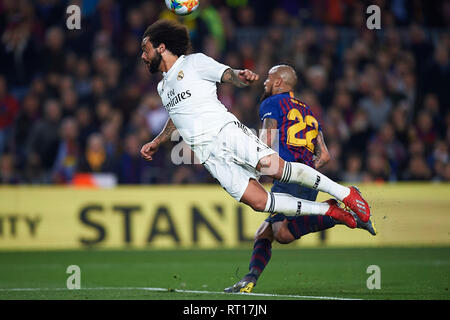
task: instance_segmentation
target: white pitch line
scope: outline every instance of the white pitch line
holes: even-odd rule
[[[214,294],[235,295],[237,296],[242,295],[260,297],[270,297],[289,298],[308,299],[331,300],[364,300],[359,298],[343,298],[339,297],[319,296],[293,295],[272,294],[262,293],[229,293],[218,291],[205,291],[193,290],[173,289],[173,291],[169,291],[169,289],[165,288],[139,287],[98,287],[96,288],[83,288],[70,290],[66,288],[0,288],[0,292],[16,291],[67,291],[90,290],[143,290],[147,291],[168,292],[184,293],[207,294]]]
[[[300,298],[302,299],[307,298],[312,299],[333,300],[361,300],[363,299],[345,298],[336,297],[318,296],[313,296],[291,295],[270,294],[262,293],[232,293],[209,291],[188,290],[174,289],[175,292],[184,293],[188,293],[211,294],[224,294],[243,295],[269,297]],[[165,288],[142,288],[140,289],[151,291],[169,291]]]

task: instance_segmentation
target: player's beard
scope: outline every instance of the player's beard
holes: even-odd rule
[[[155,52],[155,56],[154,59],[152,59],[148,65],[149,72],[153,74],[159,72],[159,67],[161,63],[162,59],[162,55],[158,52]]]
[[[271,96],[272,95],[271,92],[269,92],[265,90],[264,90],[260,97],[260,98],[259,102],[261,103],[263,101],[267,98]]]

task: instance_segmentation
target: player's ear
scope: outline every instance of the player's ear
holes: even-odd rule
[[[161,43],[158,47],[159,50],[158,50],[160,54],[164,53],[166,49],[165,44],[163,43]]]
[[[277,78],[276,80],[275,78],[274,85],[276,87],[280,87],[282,83],[282,79],[281,78]]]

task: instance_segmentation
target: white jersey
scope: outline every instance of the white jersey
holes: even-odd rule
[[[221,78],[224,72],[228,67],[201,53],[180,56],[167,73],[163,73],[163,79],[159,82],[157,89],[164,106],[168,112],[171,119],[186,143],[190,146],[202,164],[206,161],[212,148],[211,143],[223,127],[228,123],[232,121],[238,121],[236,117],[226,109],[226,107],[218,100],[216,83],[221,81]]]

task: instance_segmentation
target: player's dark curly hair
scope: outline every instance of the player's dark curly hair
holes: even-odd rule
[[[189,50],[191,45],[189,36],[187,28],[183,25],[175,21],[169,20],[159,20],[147,28],[144,33],[143,38],[149,37],[149,40],[152,44],[154,48],[158,47],[161,43],[165,44],[166,48],[172,53],[177,56],[185,55]]]

